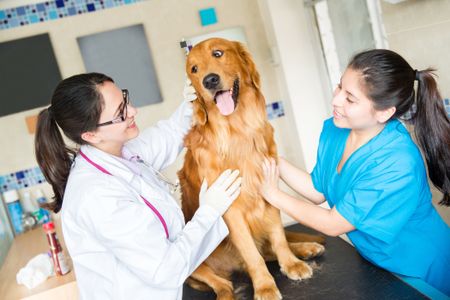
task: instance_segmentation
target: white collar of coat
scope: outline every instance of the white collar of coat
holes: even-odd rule
[[[80,149],[90,160],[99,165],[109,172],[114,176],[119,177],[123,179],[128,183],[130,183],[136,175],[125,165],[112,155],[101,150],[93,146],[89,145],[81,145]],[[77,155],[79,159],[84,160],[91,168],[98,169],[93,165],[92,165],[87,161],[80,155]],[[102,172],[100,169],[98,172]]]

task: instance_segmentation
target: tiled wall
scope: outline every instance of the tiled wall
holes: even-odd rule
[[[0,176],[0,193],[13,189],[17,189],[16,190],[30,187],[37,184],[40,184],[46,181],[39,167],[29,169],[21,170],[13,173],[7,174]]]
[[[138,2],[146,0],[57,0],[53,1],[49,1],[2,10],[0,10],[0,29],[6,29],[57,19],[69,17],[75,15],[83,14]]]

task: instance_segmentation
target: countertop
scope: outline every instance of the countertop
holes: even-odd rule
[[[26,286],[17,284],[16,275],[21,268],[25,266],[30,259],[41,253],[45,253],[50,249],[47,240],[46,235],[41,226],[37,228],[19,235],[14,239],[3,265],[0,270],[0,298],[9,300],[18,299],[38,300],[39,299],[78,299],[78,292],[72,265],[70,259],[68,259],[71,269],[71,271],[63,276],[53,276],[49,278],[44,282],[30,290]],[[67,258],[68,257],[64,243],[63,236],[58,222],[56,219],[56,230],[58,238],[63,247]]]

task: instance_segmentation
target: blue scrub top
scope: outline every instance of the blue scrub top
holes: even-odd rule
[[[357,229],[346,234],[361,255],[373,263],[392,272],[408,276],[421,278],[450,296],[450,228],[441,218],[433,206],[424,163],[420,153],[405,127],[397,120],[390,120],[380,133],[358,149],[350,156],[343,166],[340,173],[337,173],[337,166],[342,157],[350,129],[336,128],[332,118],[325,121],[320,139],[316,166],[311,174],[314,187],[323,194],[331,207],[335,207],[340,214]]]

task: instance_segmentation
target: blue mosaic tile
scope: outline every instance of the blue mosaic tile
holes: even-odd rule
[[[88,11],[90,12],[95,11],[95,7],[94,4],[90,3],[92,4],[87,4],[86,6]]]
[[[23,26],[36,23],[49,21],[53,20],[81,14],[88,13],[124,5],[127,5],[139,2],[145,1],[147,0],[54,0],[45,2],[1,10],[0,11],[0,30]]]
[[[104,4],[106,8],[109,8],[114,6],[113,2],[110,0],[106,0],[105,2],[104,0]]]
[[[266,104],[266,109],[267,115],[269,120],[281,117],[285,115],[284,110],[283,104],[281,101],[277,101],[272,103]]]
[[[46,181],[39,167],[29,169],[21,170],[14,173],[5,174],[0,176],[0,193],[13,189],[20,189],[32,186],[38,184],[40,184]]]
[[[24,173],[23,171],[18,171],[20,172],[16,172],[16,178],[19,180],[25,178]]]
[[[46,11],[45,10],[45,5],[41,3],[40,3],[36,5],[37,11],[42,12]]]
[[[58,15],[56,11],[49,11],[49,15],[50,19],[57,19],[58,17]]]
[[[20,16],[25,14],[25,8],[23,7],[18,7],[16,11],[17,11],[17,15],[18,15]]]
[[[55,1],[56,7],[61,8],[65,6],[64,1],[62,0],[57,0]]]
[[[204,26],[215,24],[217,23],[217,18],[215,10],[215,8],[211,7],[212,8],[208,8],[200,10],[199,13],[201,21],[201,25]]]
[[[39,22],[39,18],[35,15],[33,15],[29,17],[30,24],[31,23],[35,23]]]

